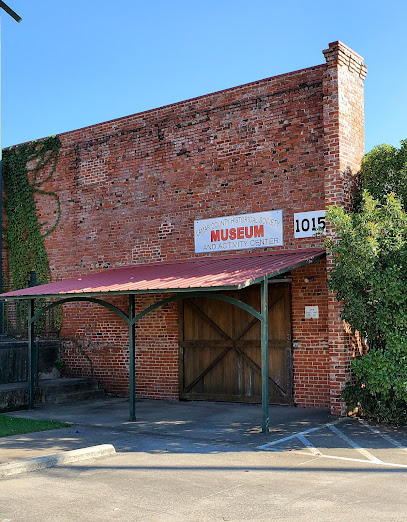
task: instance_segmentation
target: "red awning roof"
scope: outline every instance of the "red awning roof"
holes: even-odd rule
[[[321,259],[325,254],[323,249],[312,249],[284,250],[255,254],[231,255],[224,257],[208,257],[185,260],[142,264],[111,269],[102,272],[86,274],[78,277],[56,282],[1,294],[0,298],[57,297],[77,295],[113,294],[177,292],[186,292],[194,290],[240,289],[260,281],[265,276],[271,277],[288,272],[295,268]]]

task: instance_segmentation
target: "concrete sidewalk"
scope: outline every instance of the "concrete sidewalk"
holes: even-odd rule
[[[58,405],[44,404],[32,411],[19,411],[11,414],[19,417],[65,421],[72,424],[70,428],[0,438],[0,464],[16,460],[39,457],[50,454],[103,444],[113,444],[117,451],[127,451],[136,444],[140,451],[147,449],[146,444],[166,447],[171,444],[171,440],[184,439],[189,451],[205,452],[205,445],[209,449],[214,444],[222,446],[233,446],[235,451],[252,449],[271,440],[283,437],[335,419],[328,410],[320,409],[270,406],[270,434],[261,434],[261,405],[205,402],[183,402],[152,400],[138,400],[136,406],[137,422],[129,422],[129,399],[104,398],[79,403]]]

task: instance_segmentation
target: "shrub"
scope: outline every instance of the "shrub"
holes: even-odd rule
[[[359,212],[347,213],[340,207],[331,207],[327,212],[327,218],[336,231],[337,239],[327,241],[328,248],[333,254],[333,268],[329,283],[332,290],[336,291],[338,300],[343,302],[342,318],[349,324],[353,331],[358,331],[370,346],[368,353],[356,358],[352,363],[355,382],[346,384],[342,395],[350,411],[357,407],[362,414],[377,420],[407,425],[407,215],[399,199],[393,193],[385,196],[382,204],[364,190],[362,197]]]

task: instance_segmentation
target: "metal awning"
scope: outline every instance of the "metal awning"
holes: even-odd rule
[[[229,289],[237,290],[259,282],[265,277],[274,277],[288,272],[303,265],[314,262],[326,255],[324,249],[309,249],[285,250],[253,254],[231,255],[224,257],[212,257],[134,265],[111,269],[34,287],[0,294],[0,299],[10,298],[19,299],[42,297],[59,297],[77,295],[85,296],[180,292],[189,292],[203,289],[212,291]]]
[[[34,323],[45,311],[62,304],[75,301],[86,301],[96,303],[114,312],[127,324],[129,331],[129,376],[130,398],[130,421],[136,421],[135,410],[136,395],[135,390],[135,363],[136,359],[135,340],[135,324],[142,317],[151,311],[171,302],[188,297],[201,296],[227,302],[246,310],[261,322],[262,421],[262,431],[266,434],[269,430],[269,405],[268,320],[268,280],[325,257],[325,251],[319,248],[311,249],[283,250],[264,253],[195,258],[187,260],[143,264],[112,269],[38,286],[0,294],[0,300],[28,299],[28,388],[29,408],[33,409],[35,387],[34,362]],[[238,290],[256,283],[260,284],[260,308],[259,310],[233,297],[218,292],[222,290]],[[165,293],[169,295],[137,313],[135,309],[135,294]],[[111,303],[98,298],[103,295],[108,296],[128,294],[128,314]],[[54,299],[50,303],[37,310],[35,306],[36,299],[47,297]]]

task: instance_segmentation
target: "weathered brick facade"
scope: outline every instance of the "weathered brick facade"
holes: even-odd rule
[[[325,169],[325,205],[337,204],[349,208],[351,197],[351,176],[357,172],[364,152],[364,81],[367,71],[363,58],[339,42],[334,42],[324,53],[327,63],[324,85]],[[330,379],[329,384],[331,409],[336,413],[344,413],[344,406],[338,397],[350,373],[350,337],[340,319],[340,305],[331,291],[328,295],[328,318]],[[329,272],[330,258],[327,262]]]
[[[337,41],[325,52],[326,64],[274,77],[161,108],[62,134],[62,147],[55,175],[43,189],[58,193],[62,215],[57,229],[45,239],[54,280],[123,265],[203,256],[194,253],[193,222],[197,219],[282,209],[284,220],[284,249],[321,246],[322,238],[294,239],[293,213],[320,210],[333,203],[349,205],[349,174],[356,172],[363,153],[363,82],[366,72],[362,58]],[[299,406],[330,406],[335,413],[341,412],[338,395],[349,373],[348,338],[339,316],[339,307],[326,286],[326,261],[292,271],[291,296],[292,301],[294,397]],[[65,305],[62,335],[68,339],[63,356],[72,375],[95,375],[109,392],[124,395],[128,392],[128,329],[110,312],[90,304]],[[143,397],[178,399],[178,307],[171,304],[144,317],[137,326],[137,394]],[[51,222],[56,211],[51,200],[37,198],[40,219]],[[137,296],[136,306],[139,311],[160,297],[155,295]],[[319,319],[304,319],[305,305],[319,306]],[[127,305],[124,298],[115,298],[113,302],[125,309]]]

